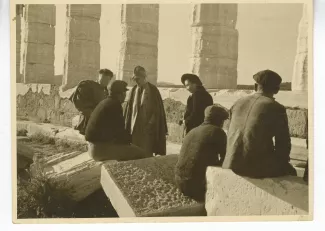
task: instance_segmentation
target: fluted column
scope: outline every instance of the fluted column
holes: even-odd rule
[[[237,4],[192,4],[191,20],[192,22],[191,28],[192,38],[192,55],[190,60],[191,72],[198,75],[207,88],[230,89],[237,87],[237,71],[238,49],[238,32],[236,28],[237,14]]]
[[[55,36],[56,10],[55,5],[45,4],[47,5],[35,4],[27,4],[23,9],[22,33],[21,46],[20,71],[23,76],[23,83],[52,83],[54,80],[54,58]]]
[[[118,67],[117,78],[125,81],[132,85],[131,78],[133,74],[134,67],[138,65],[143,66],[147,72],[149,82],[156,84],[157,82],[158,50],[158,35],[159,13],[159,4],[122,4],[121,15],[122,38],[118,63]]]
[[[308,6],[309,5],[305,4],[303,10],[303,15],[299,24],[299,30],[297,42],[297,51],[295,59],[294,66],[292,81],[292,90],[295,91],[307,91],[308,89],[308,16],[307,14]]]
[[[67,5],[66,16],[66,36],[64,62],[64,69],[62,87],[63,90],[75,87],[81,80],[91,79],[95,80],[97,78],[100,67],[100,30],[101,4],[73,4],[71,5]]]

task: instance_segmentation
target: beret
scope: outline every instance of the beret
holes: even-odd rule
[[[257,83],[264,86],[271,87],[275,87],[280,85],[282,81],[282,79],[276,72],[269,70],[264,70],[259,72],[254,75],[253,74],[253,78],[256,82]]]

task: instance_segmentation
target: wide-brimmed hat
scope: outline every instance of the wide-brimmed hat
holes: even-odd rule
[[[188,80],[193,83],[200,85],[202,85],[202,83],[200,79],[197,75],[188,73],[184,74],[183,74],[181,78],[181,82],[182,82],[184,86],[186,80]]]

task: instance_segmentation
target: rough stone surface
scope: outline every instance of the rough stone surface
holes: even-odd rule
[[[103,165],[101,183],[104,190],[120,217],[131,216],[178,216],[201,215],[204,211],[204,206],[185,196],[179,191],[174,182],[174,167],[177,161],[177,155],[170,155],[168,156],[156,157],[139,160],[129,161],[114,163],[108,163]]]
[[[77,4],[73,4],[71,5],[67,5],[66,34],[64,69],[62,88],[65,90],[75,87],[80,81],[87,79],[97,79],[97,73],[100,67],[100,26],[99,22],[101,15],[101,4],[85,5]]]
[[[122,4],[121,17],[122,38],[118,64],[117,78],[125,81],[132,85],[131,78],[133,74],[133,70],[135,66],[140,65],[144,67],[147,71],[148,79],[151,83],[156,84],[157,82],[158,50],[159,4]]]
[[[78,114],[78,112],[75,108],[72,102],[67,98],[61,98],[58,87],[47,85],[43,86],[38,84],[36,88],[31,87],[33,86],[25,87],[27,85],[17,85],[17,93],[20,92],[16,97],[17,117],[18,120],[30,120],[38,122],[44,122],[63,125],[71,127],[72,118]]]
[[[299,32],[297,42],[297,51],[295,59],[293,75],[292,80],[292,90],[303,91],[307,91],[308,89],[308,6],[309,5],[305,4],[303,10],[303,15],[301,20],[299,24]]]
[[[38,83],[49,84],[53,83],[54,75],[54,57],[55,35],[55,21],[56,9],[55,5],[41,5],[27,4],[24,8],[24,18],[21,26],[22,30],[21,38],[20,63],[20,73],[22,73],[24,83]]]
[[[238,32],[236,28],[237,14],[237,4],[193,4],[192,11],[192,56],[190,60],[191,64],[191,72],[201,76],[203,82],[207,88],[230,89],[235,89],[237,86],[237,71],[238,49]]]
[[[240,216],[263,215],[308,215],[308,186],[301,178],[290,176],[276,178],[258,179],[253,179],[236,175],[230,170],[223,169],[216,167],[209,167],[206,174],[207,182],[206,204],[205,206],[208,216]]]

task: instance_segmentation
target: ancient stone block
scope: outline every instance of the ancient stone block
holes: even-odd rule
[[[308,112],[309,111],[305,110],[287,109],[286,112],[287,112],[288,120],[289,125],[290,135],[294,137],[305,138],[307,138],[308,130],[307,131],[308,124],[308,120],[307,122],[308,116]]]
[[[100,37],[100,26],[97,19],[85,17],[86,18],[72,18],[72,17],[67,19],[68,21],[67,25],[70,27],[66,29],[69,34],[69,39],[72,43],[73,41],[74,40],[84,40],[98,42],[98,38]]]
[[[26,4],[25,7],[25,13],[24,17],[26,17],[26,21],[28,22],[35,23],[41,23],[50,25],[55,26],[56,22],[56,10],[55,5],[47,4]]]
[[[26,43],[24,47],[23,48],[22,52],[24,52],[24,56],[26,64],[31,65],[35,64],[54,65],[54,60],[55,58],[53,54],[54,47],[53,45],[36,43]],[[47,78],[52,78],[55,76],[51,73],[52,75]]]
[[[30,43],[41,44],[49,44],[53,46],[55,45],[55,27],[52,27],[47,24],[37,23],[30,23],[28,22],[24,24],[24,28],[26,31],[24,34],[24,42]]]
[[[100,19],[101,15],[101,5],[99,4],[75,4],[68,6],[69,8],[69,16],[74,17],[76,16],[89,18]]]
[[[67,4],[66,35],[64,66],[63,83],[62,89],[65,90],[75,87],[81,80],[90,79],[97,79],[97,73],[100,67],[100,46],[99,42],[100,38],[100,26],[99,22],[101,14],[101,5],[79,5],[73,4],[68,6]]]
[[[253,179],[246,177],[242,177],[235,174],[230,170],[216,167],[208,167],[206,175],[207,183],[207,188],[205,208],[208,216],[249,216],[253,215],[257,216],[264,215],[308,215],[309,208],[308,185],[300,178],[292,176],[288,176],[277,178]]]
[[[53,65],[39,64],[33,64],[23,63],[22,65],[24,78],[24,82],[27,83],[32,83],[47,84],[52,82],[53,80],[54,74],[54,70]]]
[[[301,20],[299,24],[299,32],[297,40],[297,53],[295,58],[293,75],[292,80],[292,90],[295,91],[307,91],[308,89],[308,6],[309,5],[305,4],[303,10],[303,15]]]
[[[16,5],[16,81],[17,83],[21,83],[23,80],[20,70],[20,62],[21,44],[21,34],[22,30],[21,25],[23,8],[22,5]]]
[[[55,34],[55,14],[56,10],[55,5],[47,4],[49,5],[25,5],[24,10],[24,19],[22,25],[22,39],[21,50],[20,71],[23,76],[24,83],[53,83],[54,71],[54,56]]]
[[[197,202],[183,195],[178,189],[174,181],[174,168],[177,161],[177,155],[168,155],[159,157],[147,158],[139,160],[103,164],[101,175],[101,184],[106,194],[109,198],[114,208],[120,217],[132,217],[187,216],[199,216],[204,214],[204,205]]]
[[[131,80],[133,73],[134,66],[140,65],[144,67],[147,71],[149,81],[155,85],[157,82],[157,68],[158,64],[157,60],[158,56],[158,33],[159,11],[159,4],[126,4],[122,6],[122,14],[121,18],[122,28],[122,39],[118,64],[117,79],[122,79],[131,85],[135,84]]]
[[[207,88],[226,89],[233,89],[237,87],[237,71],[238,49],[238,32],[235,28],[237,17],[237,4],[194,4],[192,8],[192,56],[190,60],[191,72],[200,76],[202,81]]]

